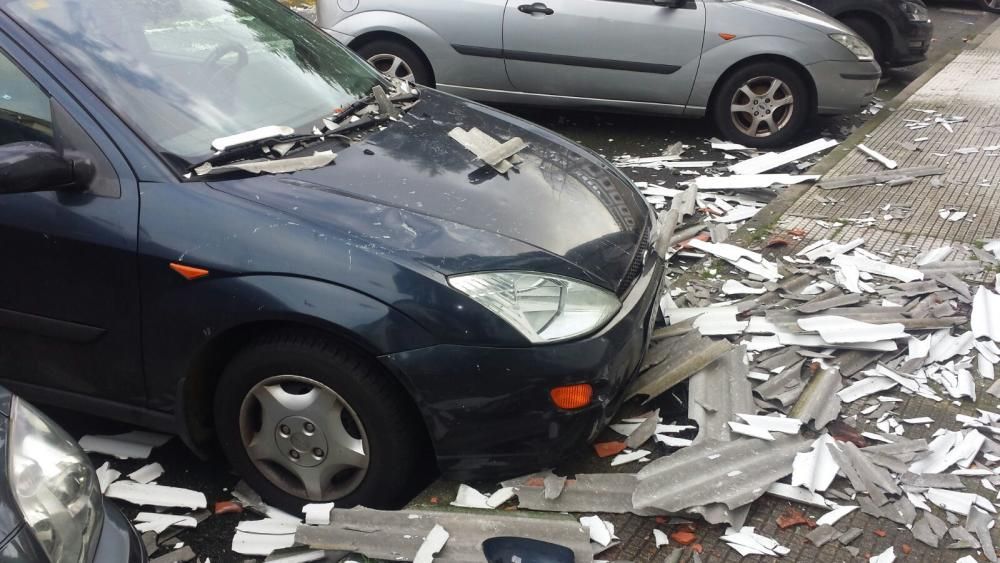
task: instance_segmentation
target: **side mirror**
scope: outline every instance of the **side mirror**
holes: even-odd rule
[[[49,191],[83,191],[93,179],[95,174],[94,166],[87,160],[68,160],[52,147],[44,143],[36,142],[19,142],[0,146],[0,194],[7,194]]]
[[[684,7],[687,3],[688,0],[652,0],[653,4],[669,8],[676,9]]]

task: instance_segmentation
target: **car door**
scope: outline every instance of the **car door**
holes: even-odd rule
[[[697,71],[702,49],[706,19],[706,10],[701,0],[690,0],[683,7],[673,8],[657,5],[649,0],[509,0],[503,26],[505,62],[509,77],[515,88],[522,92],[597,99],[668,104],[681,108],[687,102]]]
[[[67,92],[3,31],[5,22],[0,14],[0,145],[28,142],[44,143],[53,147],[62,155],[93,164],[94,178],[85,190],[11,193],[13,184],[0,192],[0,378],[25,395],[78,408],[94,404],[79,402],[88,396],[141,406],[145,406],[145,387],[139,361],[140,345],[136,247],[139,201],[136,179],[112,143]]]

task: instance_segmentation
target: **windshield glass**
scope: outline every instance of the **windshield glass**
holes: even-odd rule
[[[379,83],[378,74],[323,32],[273,0],[0,0],[0,7],[29,30],[140,135],[175,166],[183,168],[210,156],[212,140],[269,125],[287,126],[306,134],[324,117],[366,95]]]

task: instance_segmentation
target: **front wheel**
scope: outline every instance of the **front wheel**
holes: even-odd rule
[[[1000,0],[978,0],[979,5],[985,10],[995,13],[1000,13]]]
[[[234,468],[270,503],[296,514],[306,502],[337,502],[338,506],[364,505],[375,508],[397,508],[414,484],[423,442],[413,410],[399,386],[373,362],[316,335],[289,333],[261,339],[239,353],[224,370],[215,397],[215,421],[220,443]]]
[[[807,120],[809,104],[809,92],[795,71],[782,63],[762,62],[747,65],[730,74],[719,88],[713,103],[712,114],[716,124],[726,138],[734,142],[752,147],[772,147],[788,144],[801,129]]]
[[[363,44],[356,52],[377,70],[387,76],[429,87],[434,87],[432,73],[421,54],[403,42],[391,40],[376,40]]]

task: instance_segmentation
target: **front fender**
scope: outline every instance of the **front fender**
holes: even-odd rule
[[[832,59],[831,54],[824,44],[817,45],[818,41],[807,41],[777,36],[754,36],[740,37],[727,41],[717,36],[708,36],[706,40],[706,45],[701,64],[688,105],[688,114],[696,116],[704,113],[716,85],[727,72],[751,58],[765,56],[789,59],[803,68],[820,61]],[[836,47],[835,43],[830,39],[831,46]]]
[[[184,288],[167,288],[144,300],[144,352],[151,409],[165,411],[174,411],[179,381],[196,369],[196,365],[215,344],[225,341],[234,331],[253,326],[298,325],[333,333],[375,356],[428,346],[437,342],[420,325],[402,313],[377,300],[344,287],[308,278],[273,275],[248,275],[185,281],[178,276],[176,283],[187,284]]]

